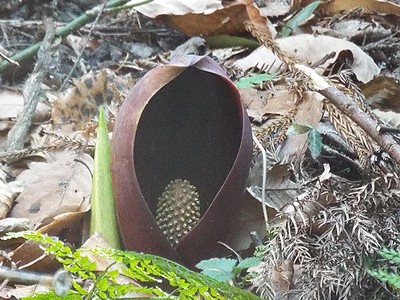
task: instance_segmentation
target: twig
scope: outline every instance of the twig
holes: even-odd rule
[[[378,131],[382,133],[396,133],[396,134],[400,133],[400,128],[390,127],[388,126],[378,125],[376,129]]]
[[[85,13],[56,31],[55,35],[63,38],[75,31],[87,23],[93,20],[97,16],[99,11],[102,9],[103,5],[99,5],[85,12]],[[39,42],[19,52],[10,58],[14,61],[20,63],[32,57],[38,52],[42,42]],[[129,0],[112,0],[107,3],[105,7],[108,8],[119,7],[125,4]],[[13,65],[8,61],[6,60],[0,63],[0,74],[4,72],[9,69]]]
[[[262,188],[261,195],[262,201],[262,208],[265,222],[267,230],[269,229],[269,223],[267,210],[265,197],[266,183],[266,178],[267,168],[266,163],[267,159],[266,156],[266,152],[264,148],[255,135],[253,134],[252,136],[255,143],[260,150],[263,158],[263,169]]]
[[[50,20],[46,20],[46,34],[40,48],[38,55],[38,59],[33,72],[26,82],[23,89],[24,105],[22,113],[8,135],[8,151],[22,150],[25,140],[32,122],[32,118],[37,106],[41,92],[42,92],[41,85],[49,69],[49,64],[51,61],[51,45],[55,35],[55,27]]]
[[[366,132],[376,143],[396,161],[396,163],[400,165],[400,147],[393,138],[391,135],[383,134],[377,130],[377,125],[375,121],[367,114],[361,110],[359,108],[347,95],[340,91],[336,87],[332,86],[331,87],[317,91],[324,96],[332,103],[344,113],[348,116]]]
[[[335,87],[330,85],[323,77],[319,75],[312,69],[302,65],[297,64],[296,67],[310,77],[319,93],[324,96],[338,109],[349,117],[369,135],[396,163],[400,165],[400,145],[398,145],[391,135],[381,133],[378,129],[379,128],[377,122],[371,118],[368,114],[361,110],[356,103],[351,100],[348,96]]]
[[[63,90],[63,89],[69,80],[73,73],[77,67],[81,59],[87,44],[90,40],[93,30],[98,22],[99,19],[104,10],[106,3],[104,3],[98,13],[93,23],[85,40],[85,42],[73,66],[62,84],[59,89],[59,91]]]
[[[11,64],[18,66],[19,66],[19,63],[6,56],[6,55],[1,52],[0,51],[0,56]]]

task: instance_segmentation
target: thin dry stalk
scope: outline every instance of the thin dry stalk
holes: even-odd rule
[[[34,114],[42,92],[41,85],[50,67],[52,48],[51,47],[55,34],[55,28],[51,20],[46,20],[46,28],[47,28],[45,37],[38,53],[38,59],[33,72],[26,82],[23,89],[24,103],[23,110],[15,125],[10,131],[8,135],[8,151],[22,150],[30,127],[32,123],[32,119]]]

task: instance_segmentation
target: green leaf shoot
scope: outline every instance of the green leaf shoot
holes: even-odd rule
[[[307,125],[293,124],[291,124],[288,129],[287,131],[287,135],[291,135],[302,134],[309,132],[311,129],[312,131],[312,127]]]
[[[271,80],[275,78],[276,76],[276,74],[275,73],[271,74],[264,73],[260,74],[257,74],[240,78],[236,85],[237,88],[246,88],[253,87],[253,86],[261,84],[262,82]]]
[[[111,160],[111,147],[107,129],[107,125],[102,107],[100,106],[96,146],[95,149],[93,179],[91,201],[91,212],[90,233],[93,234],[96,232],[100,233],[106,240],[112,248],[120,249],[120,244],[119,235],[116,218],[114,198],[112,186],[112,180],[110,168]]]
[[[322,138],[319,132],[315,129],[312,129],[309,131],[307,143],[308,144],[308,148],[313,159],[315,159],[320,155],[322,148],[323,144],[322,142]]]
[[[282,30],[280,36],[282,37],[286,37],[290,35],[297,27],[308,19],[310,18],[310,17],[318,6],[323,2],[321,1],[316,1],[309,4],[296,14],[287,22],[285,26]]]

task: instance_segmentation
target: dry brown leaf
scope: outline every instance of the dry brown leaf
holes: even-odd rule
[[[25,181],[26,187],[24,191],[19,195],[16,201],[17,202],[10,214],[13,217],[24,217],[30,219],[30,224],[32,229],[36,229],[43,221],[63,213],[81,211],[87,211],[88,207],[87,200],[91,192],[91,187],[93,160],[89,155],[84,154],[78,157],[66,155],[53,163],[30,163],[30,169],[23,172],[16,179]]]
[[[368,82],[380,73],[380,69],[375,63],[371,57],[369,56],[353,43],[343,40],[327,36],[315,36],[306,34],[277,39],[275,39],[280,48],[299,62],[307,66],[313,66],[334,52],[334,56],[326,61],[323,65],[316,67],[315,70],[321,74],[331,65],[336,61],[340,53],[347,50],[351,51],[353,59],[352,70],[356,75],[358,80],[362,82]],[[236,61],[235,66],[243,70],[248,70],[256,66],[260,66],[264,65],[268,66],[273,65],[269,72],[276,72],[280,70],[281,61],[273,55],[271,51],[262,46],[245,58]]]
[[[240,251],[248,249],[253,242],[250,235],[251,232],[254,231],[258,233],[260,237],[264,237],[266,233],[265,221],[262,210],[261,204],[258,200],[253,197],[246,191],[239,208],[235,213],[235,219],[232,224],[230,228],[229,236],[226,243],[236,251]],[[268,219],[270,220],[274,218],[276,211],[272,209],[268,209]]]
[[[260,15],[258,9],[251,4],[241,3],[237,3],[240,1],[232,1],[223,9],[215,11],[215,12],[209,15],[199,14],[189,14],[182,16],[160,16],[158,19],[165,21],[171,26],[175,27],[187,34],[191,36],[196,35],[208,36],[215,35],[220,35],[224,34],[233,35],[245,32],[244,21],[250,21],[257,26],[259,30],[263,32],[267,32],[271,37],[269,30],[266,24],[266,19]]]
[[[24,103],[22,92],[7,90],[3,90],[1,91],[0,92],[0,118],[4,119],[7,118],[16,117],[21,110],[22,112],[23,105],[23,101]]]
[[[279,265],[275,265],[272,271],[271,278],[271,284],[272,284],[275,296],[275,299],[288,299],[288,295],[285,295],[289,290],[292,284],[292,280],[294,272],[293,261],[286,259]]]
[[[0,91],[0,119],[12,118],[16,118],[23,108],[24,100],[22,92],[15,91],[4,89]],[[37,106],[35,114],[46,114],[50,109],[50,107],[42,102],[39,102],[38,106]]]
[[[184,15],[190,13],[202,13],[207,15],[212,13],[219,9],[223,9],[222,0],[208,0],[204,1],[192,0],[171,0],[167,2],[164,0],[154,0],[149,3],[134,8],[139,12],[151,18],[155,18],[161,15]],[[127,5],[138,2],[135,0],[127,3]]]
[[[3,287],[0,291],[0,298],[3,299],[20,299],[33,296],[33,295],[42,294],[49,292],[50,292],[51,288],[51,287],[41,284],[37,284],[33,285],[16,285],[15,287],[11,287],[7,285]]]
[[[295,99],[293,93],[286,89],[280,89],[278,86],[274,94],[266,100],[266,104],[262,108],[260,97],[255,97],[253,107],[257,107],[257,114],[261,116],[287,115],[290,110],[294,108],[294,101]],[[303,100],[299,107],[293,123],[301,125],[311,126],[311,127],[316,128],[322,117],[323,107],[323,97],[317,93],[311,92],[305,92],[303,95]],[[281,149],[279,155],[284,161],[293,161],[303,156],[307,148],[307,133],[303,134],[300,134],[288,136]],[[265,126],[269,126],[267,122]]]
[[[264,115],[286,115],[294,106],[294,96],[292,92],[288,90],[286,86],[281,86],[276,88],[272,96],[273,97],[268,97],[267,102],[265,106],[261,112]]]
[[[307,149],[308,132],[303,134],[289,135],[280,148],[278,154],[279,160],[285,163],[274,165],[267,170],[266,179],[266,204],[274,209],[279,210],[290,204],[303,192],[297,184],[290,180],[292,175],[288,170],[288,166],[286,163],[301,160]],[[313,92],[305,92],[303,95],[303,101],[299,106],[298,110],[293,123],[295,124],[304,125],[316,128],[322,117],[323,111],[323,97],[317,93]],[[287,91],[282,91],[282,93],[277,93],[277,97],[273,97],[268,100],[267,105],[262,109],[264,115],[269,113],[286,115],[288,111],[294,107],[293,96]],[[258,156],[254,165],[251,169],[249,177],[250,191],[254,197],[261,201],[262,163],[262,157]]]
[[[18,114],[22,112],[24,101],[23,97],[22,92],[15,91],[4,89],[0,91],[0,130],[1,134],[0,139],[0,148],[6,148],[7,146],[6,134],[14,125]],[[50,112],[51,108],[46,104],[39,102],[33,117],[33,122],[40,122],[45,121],[50,119]]]
[[[261,124],[263,120],[263,111],[265,106],[267,102],[268,92],[266,91],[260,91],[253,88],[242,88],[244,89],[239,89],[240,95],[249,116],[252,120],[256,122]]]
[[[288,90],[286,86],[275,86],[274,91],[266,90],[258,90],[251,88],[240,89],[241,98],[247,110],[249,117],[259,123],[263,123],[261,122],[268,117],[279,115],[283,115],[287,114],[290,109],[293,108],[293,94]]]
[[[42,224],[40,226],[39,232],[53,236],[58,236],[62,240],[74,245],[81,245],[83,237],[82,231],[83,232],[84,219],[90,207],[86,206],[85,210],[75,212],[71,212],[65,213],[58,215],[53,218],[48,218],[42,222],[48,224]]]
[[[304,92],[303,95],[303,102],[301,103],[293,123],[295,124],[309,126],[316,129],[322,117],[323,111],[323,99],[325,98],[318,93],[314,92]],[[297,161],[303,157],[307,149],[307,138],[308,133],[303,134],[297,134],[288,136],[283,144],[281,149],[278,155],[285,161]]]
[[[87,124],[93,121],[96,117],[98,113],[98,107],[103,104],[114,116],[116,112],[115,106],[119,105],[118,101],[121,99],[123,94],[132,86],[132,82],[127,78],[119,77],[107,70],[102,70],[96,74],[90,73],[84,76],[79,80],[75,80],[75,87],[71,88],[62,99],[56,100],[54,102],[52,113],[52,119],[57,129],[61,129],[64,134],[72,133],[72,132],[84,130]]]
[[[288,170],[288,164],[275,164],[269,171],[268,169],[266,176],[267,180],[266,185],[265,202],[268,207],[273,208],[278,211],[280,211],[284,207],[293,202],[293,201],[301,192],[300,187],[292,181],[290,180],[291,174]],[[260,192],[256,192],[256,186],[252,186],[250,189],[254,197],[261,201]],[[258,178],[257,180],[253,180],[255,185],[261,186],[262,178]],[[256,171],[252,168],[251,173]]]
[[[22,244],[12,252],[12,261],[17,262],[19,267],[23,267],[25,270],[32,271],[47,273],[52,273],[58,270],[61,266],[59,262],[49,255],[44,254],[42,247],[36,242],[30,241],[26,241]]]
[[[360,86],[361,90],[363,94],[366,98],[371,107],[375,109],[379,109],[385,111],[392,111],[400,113],[400,101],[399,97],[400,93],[400,82],[396,78],[385,76],[380,76],[375,78],[367,83]]]
[[[344,11],[349,11],[353,10],[357,8],[362,8],[366,13],[379,14],[392,14],[400,16],[400,5],[396,4],[389,1],[381,0],[332,0],[320,5],[316,11],[320,11],[327,15],[331,15],[338,14]],[[315,0],[303,0],[300,5],[305,6]]]
[[[271,33],[266,25],[267,21],[265,17],[261,16],[257,7],[250,0],[216,1],[212,0],[202,1],[192,0],[186,1],[178,0],[170,1],[165,5],[165,1],[157,0],[138,7],[137,10],[145,15],[167,23],[171,26],[175,27],[190,36],[198,35],[205,36],[225,34],[238,34],[246,31],[244,24],[245,21],[250,21],[261,31],[271,36]]]
[[[18,263],[19,266],[25,266],[27,270],[45,273],[52,273],[59,269],[62,266],[51,256],[45,254],[42,248],[38,243],[30,241],[25,241],[12,252],[12,260]],[[71,237],[63,235],[67,232],[70,236],[74,234],[74,226],[80,226],[80,230],[82,227],[80,221],[86,212],[77,212],[75,213],[68,213],[60,215],[54,218],[54,222],[47,226],[42,227],[39,232],[51,235],[57,235],[61,240],[75,245],[79,245],[81,241],[79,241],[79,244],[73,244],[81,235]]]
[[[14,181],[7,183],[2,182],[4,181],[0,181],[0,219],[4,219],[10,211],[13,205],[15,199],[23,190],[23,183],[20,181]]]

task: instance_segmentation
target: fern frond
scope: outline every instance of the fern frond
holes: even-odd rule
[[[379,255],[386,259],[395,264],[400,264],[400,252],[394,249],[384,248],[383,249],[379,251]]]
[[[392,273],[385,269],[381,268],[377,270],[367,270],[368,273],[372,276],[379,280],[387,283],[391,286],[396,289],[400,289],[400,275],[398,274]]]

